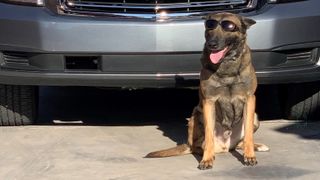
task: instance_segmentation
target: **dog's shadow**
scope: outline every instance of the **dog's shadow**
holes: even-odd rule
[[[231,150],[230,153],[240,162],[241,162],[242,165],[246,165],[244,161],[243,155],[241,154],[236,150]]]

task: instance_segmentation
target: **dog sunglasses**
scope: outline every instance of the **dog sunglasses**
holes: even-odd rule
[[[217,28],[218,25],[220,25],[223,30],[227,32],[233,32],[238,31],[238,26],[237,28],[236,24],[231,21],[227,20],[219,21],[211,19],[205,21],[205,25],[206,29],[212,30]]]

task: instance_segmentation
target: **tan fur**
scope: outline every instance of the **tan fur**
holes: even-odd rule
[[[226,32],[221,30],[221,28],[212,29],[206,30],[206,38],[211,36],[224,38],[229,36],[232,37],[237,36],[243,44],[233,51],[240,52],[240,56],[228,57],[232,59],[221,63],[219,66],[211,63],[208,59],[208,53],[205,48],[201,59],[202,67],[200,78],[199,99],[199,104],[194,109],[188,123],[188,143],[169,149],[149,153],[146,157],[164,157],[182,155],[190,153],[202,154],[202,159],[199,165],[199,169],[207,169],[212,168],[216,153],[220,153],[235,149],[243,149],[244,164],[249,165],[253,165],[257,164],[256,156],[254,151],[269,151],[268,147],[262,144],[254,143],[253,133],[259,128],[259,122],[255,111],[256,101],[254,93],[257,87],[257,81],[254,68],[251,63],[251,55],[249,47],[245,43],[246,34],[245,30],[241,29],[237,32]],[[207,19],[224,20],[228,20],[233,22],[240,28],[248,28],[255,21],[229,13],[219,13],[207,16]],[[232,112],[234,120],[227,119]],[[229,127],[228,123],[232,122],[231,129]],[[230,105],[234,108],[230,110]]]
[[[166,157],[182,155],[189,154],[192,152],[190,146],[186,144],[181,144],[183,145],[179,145],[175,147],[164,150],[152,152],[147,155],[145,156],[149,158],[158,157]]]

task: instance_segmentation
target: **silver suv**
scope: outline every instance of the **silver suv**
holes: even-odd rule
[[[286,117],[290,118],[309,119],[318,117],[317,110],[320,103],[319,87],[320,73],[319,51],[320,43],[320,0],[111,0],[0,0],[0,84],[0,125],[11,125],[32,124],[36,118],[37,106],[37,86],[42,85],[67,86],[96,86],[130,88],[163,87],[188,87],[197,85],[200,67],[199,61],[204,41],[204,31],[203,18],[206,14],[221,11],[235,12],[253,19],[258,23],[248,31],[248,40],[253,53],[253,61],[260,84],[288,84],[281,88],[281,100]]]

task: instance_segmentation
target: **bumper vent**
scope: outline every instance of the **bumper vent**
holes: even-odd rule
[[[315,49],[297,49],[293,50],[285,51],[282,52],[285,58],[284,60],[285,60],[283,64],[280,65],[280,67],[293,67],[293,66],[297,67],[301,66],[312,65],[316,64],[319,57],[319,49],[317,48],[313,48]]]
[[[66,56],[65,59],[65,64],[66,70],[79,70],[77,71],[86,70],[95,71],[99,70],[100,62],[100,58],[97,56]]]
[[[29,66],[29,58],[28,60],[29,56],[25,53],[15,52],[5,52],[3,53],[4,65],[7,66]]]
[[[91,15],[99,15],[122,16],[133,16],[143,18],[160,18],[164,16],[178,16],[183,14],[184,16],[202,13],[206,13],[214,11],[229,11],[244,10],[253,9],[256,5],[256,0],[114,0],[110,1],[100,0],[60,0],[61,9],[66,13],[80,14]]]
[[[298,50],[300,51],[287,52],[287,61],[310,61],[312,59],[313,55],[313,51],[311,50]]]

